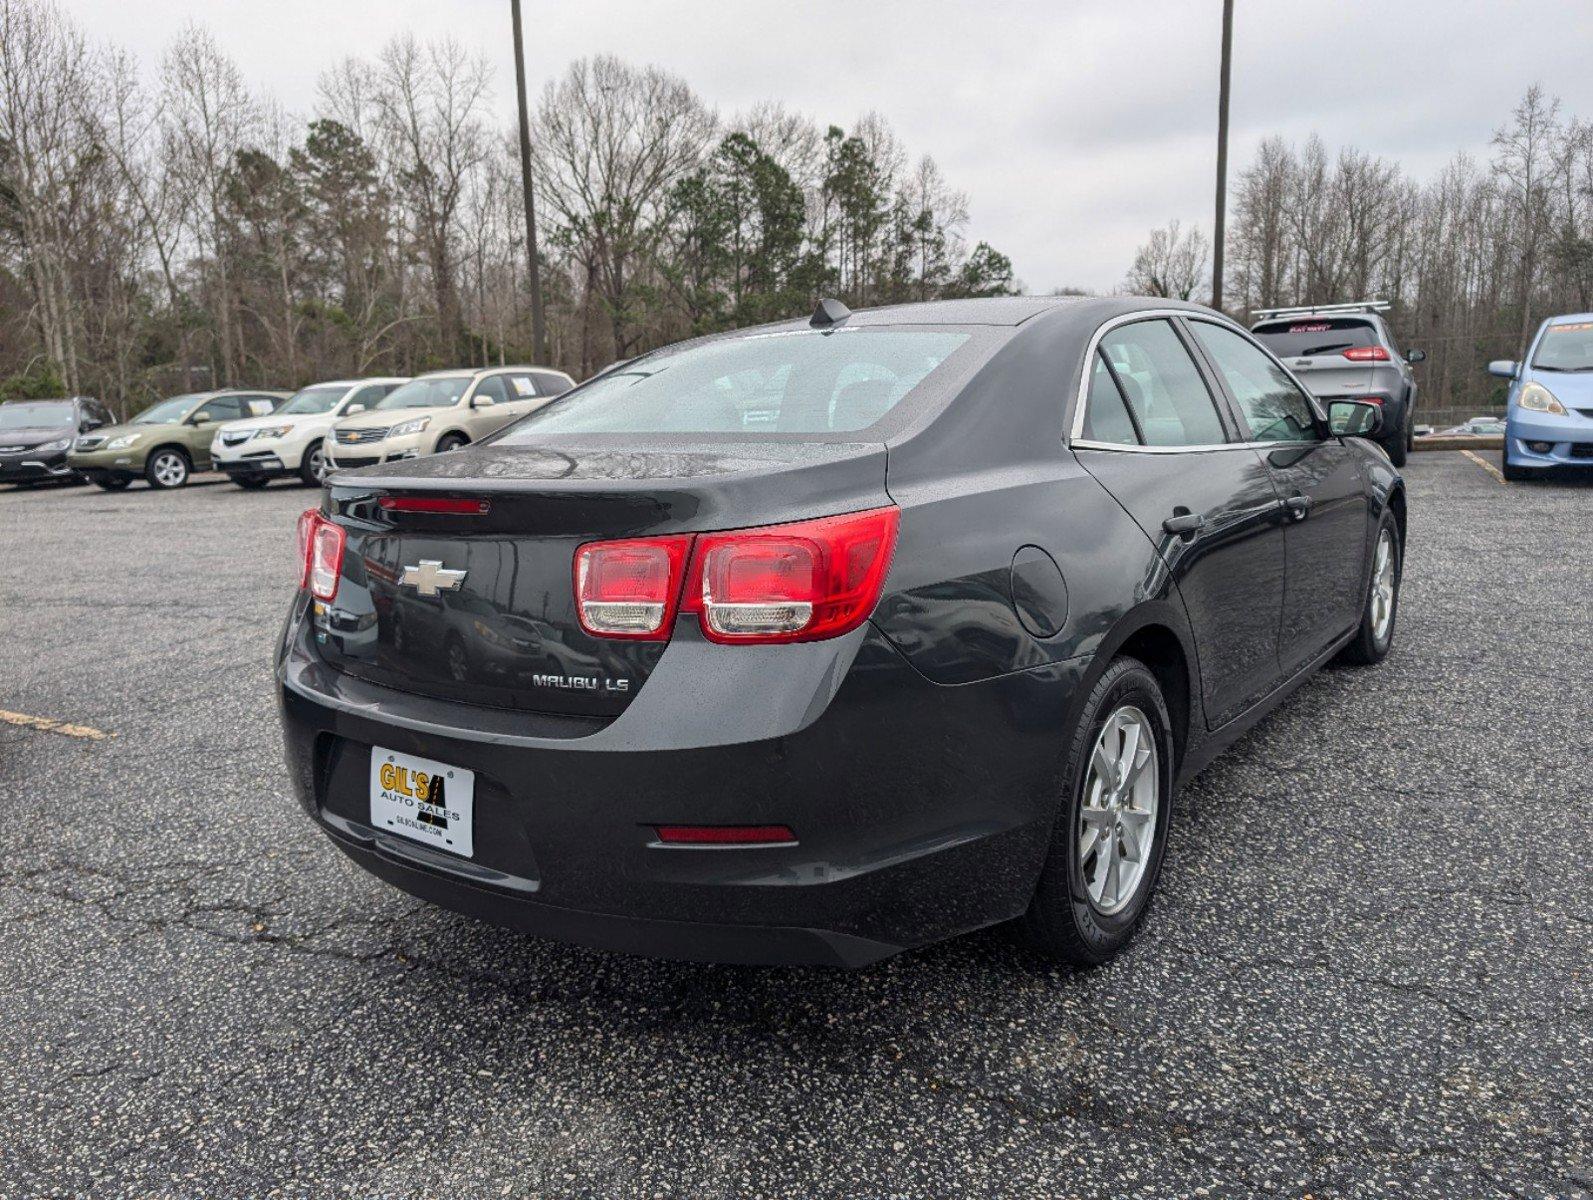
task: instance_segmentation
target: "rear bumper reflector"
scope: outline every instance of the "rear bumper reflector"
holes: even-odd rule
[[[797,841],[795,834],[787,825],[696,826],[684,825],[661,825],[655,827],[660,844],[668,846],[741,846],[794,845]]]

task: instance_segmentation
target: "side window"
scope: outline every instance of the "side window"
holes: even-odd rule
[[[508,388],[509,399],[519,401],[535,398],[539,390],[533,377],[528,374],[515,374],[504,378]]]
[[[1310,403],[1286,372],[1244,338],[1229,329],[1203,321],[1191,321],[1190,325],[1235,399],[1252,441],[1314,441],[1321,437]]]
[[[482,380],[472,396],[472,403],[479,405],[490,403],[498,404],[507,402],[508,398],[504,384],[504,377],[494,375]]]
[[[344,412],[348,412],[356,409],[371,410],[393,388],[389,385],[378,384],[362,387],[353,394]]]
[[[538,384],[538,389],[543,395],[556,396],[570,390],[572,383],[562,375],[551,372],[532,372]]]
[[[239,419],[247,414],[243,411],[243,400],[236,396],[224,396],[212,399],[203,406],[200,415],[203,420],[212,421],[227,421]]]
[[[1214,401],[1188,350],[1167,320],[1156,319],[1132,323],[1111,330],[1102,340],[1100,349],[1111,365],[1147,446],[1194,446],[1222,444],[1228,440]]]
[[[1121,390],[1112,375],[1102,354],[1097,351],[1092,368],[1081,437],[1086,440],[1125,445],[1139,445],[1140,440]]]
[[[241,398],[245,416],[261,416],[270,414],[281,401],[280,398],[260,395]]]

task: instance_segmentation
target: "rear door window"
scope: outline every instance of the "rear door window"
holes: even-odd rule
[[[1108,361],[1147,445],[1167,447],[1213,445],[1227,442],[1226,433],[1211,393],[1182,340],[1165,319],[1156,319],[1115,327],[1102,338],[1099,349]]]
[[[1283,369],[1236,332],[1198,319],[1188,323],[1236,402],[1253,441],[1299,441],[1318,440],[1320,436],[1310,402]]]

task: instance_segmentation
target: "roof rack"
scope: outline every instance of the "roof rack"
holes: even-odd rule
[[[1319,315],[1345,315],[1361,313],[1381,313],[1391,310],[1392,304],[1385,300],[1368,300],[1362,301],[1323,305],[1252,309],[1250,315],[1261,320]]]

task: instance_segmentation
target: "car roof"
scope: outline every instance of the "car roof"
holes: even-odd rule
[[[1577,313],[1558,314],[1546,318],[1544,325],[1555,325],[1567,323],[1576,323],[1593,322],[1593,312]]]

